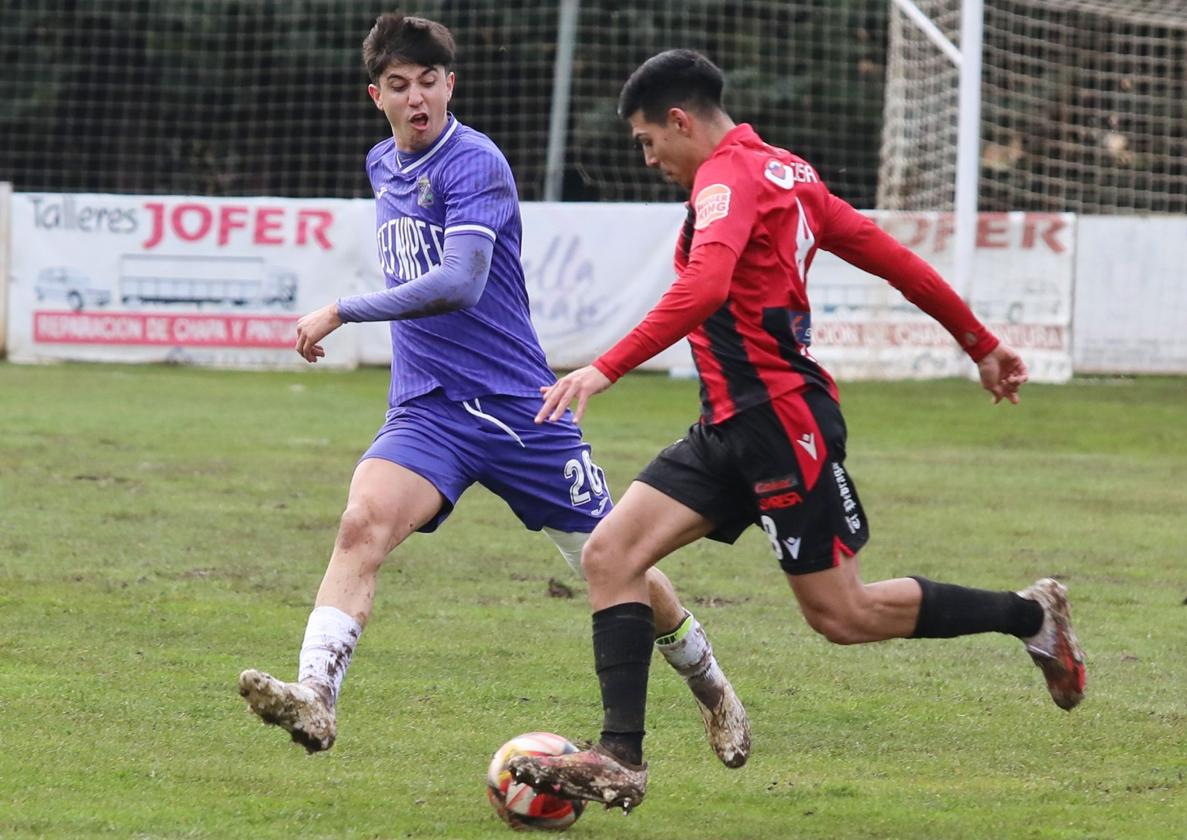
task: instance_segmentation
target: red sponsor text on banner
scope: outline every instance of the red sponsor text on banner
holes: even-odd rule
[[[94,313],[63,311],[38,311],[34,314],[34,338],[36,342],[51,344],[152,345],[195,347],[286,348],[294,346],[296,317],[216,315],[165,315],[138,313]]]
[[[187,202],[171,205],[160,202],[146,202],[144,206],[151,215],[151,232],[142,245],[144,250],[153,250],[165,242],[169,244],[203,242],[215,244],[218,248],[252,246],[317,246],[325,251],[334,248],[328,235],[335,217],[329,209],[281,206],[250,206],[195,202]]]

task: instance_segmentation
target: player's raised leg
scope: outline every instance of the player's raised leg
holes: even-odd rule
[[[335,705],[354,649],[371,612],[378,572],[387,555],[410,534],[431,519],[442,507],[443,497],[432,483],[405,467],[383,459],[367,457],[356,468],[330,561],[310,616],[300,654],[298,680],[290,684],[253,668],[240,673],[239,690],[251,709],[265,722],[288,730],[293,740],[311,752],[330,749],[336,737]]]
[[[594,748],[562,756],[538,757],[519,756],[509,766],[516,779],[536,789],[568,797],[597,801],[629,811],[643,801],[648,773],[642,758],[647,685],[655,625],[646,571],[663,557],[714,530],[714,523],[650,486],[636,480],[604,522],[594,531],[582,556],[593,612],[593,634],[595,661],[604,711],[602,734]]]
[[[1051,578],[1042,579],[1021,592],[984,590],[937,582],[921,577],[900,578],[867,584],[860,580],[857,558],[850,558],[834,568],[809,574],[788,574],[789,580],[809,625],[836,644],[857,644],[893,638],[950,638],[993,631],[1018,637],[1044,674],[1051,697],[1060,708],[1071,711],[1083,698],[1086,671],[1083,651],[1071,626],[1066,587]]]

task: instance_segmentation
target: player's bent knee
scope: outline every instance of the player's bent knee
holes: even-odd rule
[[[615,581],[627,576],[627,566],[624,562],[624,555],[613,545],[612,541],[599,536],[596,529],[583,548],[581,558],[582,575],[592,584],[608,581]]]
[[[390,551],[393,538],[391,526],[364,505],[349,505],[342,515],[336,540],[336,547],[344,552],[354,552],[360,549],[373,549],[379,553],[381,559]]]

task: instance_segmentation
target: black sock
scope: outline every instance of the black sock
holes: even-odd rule
[[[911,638],[948,638],[986,632],[1001,632],[1025,638],[1034,635],[1040,629],[1044,616],[1042,608],[1035,600],[1023,598],[1015,593],[982,590],[935,582],[919,576],[911,576],[923,589],[917,624]]]
[[[650,606],[633,602],[616,605],[593,613],[593,635],[596,671],[599,679],[604,711],[604,719],[601,744],[619,758],[631,764],[641,764],[647,687],[654,634],[654,616]]]

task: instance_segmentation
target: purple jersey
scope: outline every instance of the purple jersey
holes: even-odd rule
[[[398,152],[391,137],[379,143],[368,153],[366,167],[376,197],[378,254],[388,289],[408,282],[441,265],[445,239],[452,234],[480,234],[494,243],[487,283],[476,304],[444,314],[390,321],[393,357],[389,400],[392,407],[441,387],[450,400],[461,401],[485,395],[539,396],[541,386],[555,381],[532,324],[521,259],[521,223],[516,186],[506,158],[488,137],[458,122],[451,114],[444,130],[433,146],[416,154]]]

